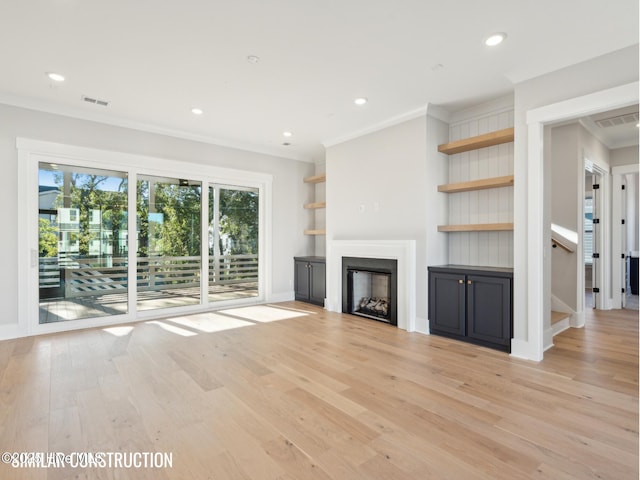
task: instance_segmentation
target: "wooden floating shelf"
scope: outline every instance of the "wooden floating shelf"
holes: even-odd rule
[[[511,186],[514,186],[514,178],[513,174],[508,176],[496,177],[458,183],[446,184],[438,186],[438,191],[445,193],[453,193],[488,189]]]
[[[317,229],[315,230],[304,230],[304,234],[307,235],[326,235],[326,230],[322,229]]]
[[[444,144],[438,146],[438,151],[449,155],[478,149],[500,144],[512,142],[514,139],[514,128],[509,128],[497,131]]]
[[[492,223],[490,224],[478,224],[456,225],[442,225],[438,226],[438,232],[462,232],[485,231],[513,231],[513,223]]]
[[[316,202],[312,203],[309,203],[304,205],[304,208],[307,209],[317,209],[326,208],[326,202]]]
[[[326,177],[325,173],[320,175],[316,175],[304,178],[303,182],[308,183],[321,183],[326,181]]]

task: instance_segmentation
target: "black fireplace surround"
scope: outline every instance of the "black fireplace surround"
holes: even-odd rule
[[[397,260],[389,259],[342,257],[342,312],[348,313],[388,323],[397,327]],[[368,294],[368,297],[359,293],[355,293],[360,298],[354,298],[354,280],[355,276],[362,277],[363,275],[367,278],[377,279],[376,283],[388,285],[388,296]]]

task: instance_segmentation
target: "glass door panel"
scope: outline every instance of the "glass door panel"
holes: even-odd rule
[[[137,184],[137,227],[138,233],[137,270],[137,310],[150,310],[196,304],[200,304],[201,244],[201,182],[172,178],[150,177],[139,177]]]
[[[208,241],[209,255],[209,276],[208,300],[213,302],[258,296],[259,228],[259,189],[230,186],[210,185],[209,190],[209,237]]]
[[[127,259],[128,245],[127,214],[127,195],[128,191],[127,174],[123,172],[82,168],[48,163],[39,163],[39,203],[38,234],[39,266],[39,324],[121,314],[127,313],[128,305]]]

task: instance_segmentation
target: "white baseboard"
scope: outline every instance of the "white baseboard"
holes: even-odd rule
[[[295,292],[292,290],[286,292],[272,293],[272,294],[268,301],[270,303],[275,303],[293,301],[295,300]]]
[[[567,313],[571,314],[575,313],[575,311],[565,303],[556,296],[552,294],[551,295],[551,310],[559,312]]]
[[[516,339],[511,339],[511,351],[510,356],[517,358],[538,362],[542,360],[542,355],[538,358],[537,354],[533,353],[534,350],[532,345],[527,341]]]
[[[553,337],[558,334],[570,328],[570,318],[568,317],[555,323],[549,328],[545,329],[544,336],[544,352],[554,346],[553,341]]]
[[[428,335],[430,335],[429,322],[427,319],[416,317],[416,323],[415,321],[416,327],[414,331],[416,333],[418,333]],[[425,328],[421,328],[417,327],[424,324]]]
[[[0,340],[8,340],[17,338],[27,336],[26,332],[21,331],[19,324],[15,323],[16,324],[10,324],[0,325]]]
[[[546,328],[543,334],[543,351],[547,351],[548,350],[554,346],[553,341],[553,333],[552,328]]]
[[[584,312],[574,312],[574,313],[570,319],[570,326],[573,328],[581,328],[585,326]]]

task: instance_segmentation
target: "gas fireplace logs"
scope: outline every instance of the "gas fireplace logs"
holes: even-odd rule
[[[385,298],[379,298],[363,297],[359,303],[359,307],[360,311],[367,311],[373,312],[378,315],[387,316],[389,307],[389,299]]]

